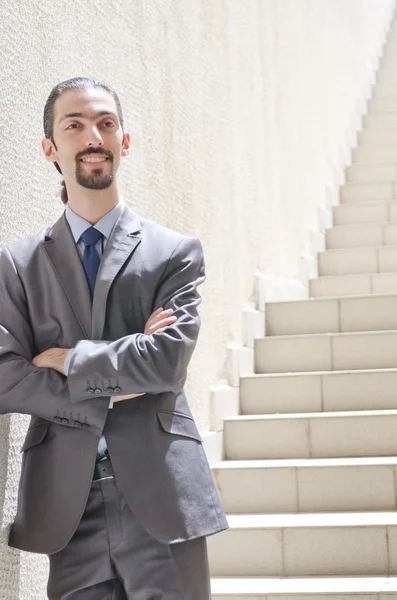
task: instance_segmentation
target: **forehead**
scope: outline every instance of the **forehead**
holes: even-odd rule
[[[56,126],[61,118],[66,114],[78,112],[83,113],[87,118],[92,118],[101,111],[109,111],[117,114],[117,109],[115,101],[109,92],[102,88],[90,88],[86,89],[75,89],[64,91],[56,100],[54,106],[54,125]]]

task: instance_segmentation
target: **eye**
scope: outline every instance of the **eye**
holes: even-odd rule
[[[65,128],[68,129],[72,127],[74,128],[76,126],[77,128],[78,124],[76,123],[72,123]]]
[[[113,128],[114,124],[112,121],[107,121],[103,123],[105,124],[103,125],[109,126],[107,125],[111,125]]]

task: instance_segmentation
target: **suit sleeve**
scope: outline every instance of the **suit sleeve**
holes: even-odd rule
[[[66,376],[68,376],[69,372],[69,368],[72,355],[72,350],[74,349],[71,349],[67,354],[64,363],[64,371]],[[109,409],[113,408],[114,402],[114,398],[112,395],[110,398],[109,405]]]
[[[77,427],[83,427],[99,437],[103,429],[110,398],[95,398],[80,404],[77,412],[76,405],[71,402],[67,379],[55,370],[37,367],[32,364],[34,341],[32,329],[30,323],[25,291],[9,249],[5,246],[0,255],[0,414],[15,413],[34,415],[56,423]]]
[[[118,394],[131,394],[144,392],[154,394],[180,391],[186,378],[187,367],[196,344],[200,327],[200,319],[197,309],[201,301],[197,288],[205,279],[205,265],[201,243],[198,239],[189,237],[182,240],[174,250],[165,268],[157,288],[154,305],[154,311],[161,306],[165,309],[173,308],[177,320],[162,333],[148,335],[137,333],[123,337],[115,341],[81,340],[72,351],[68,381],[72,401],[78,402],[91,397],[87,383],[92,387],[98,385],[103,389],[109,386],[116,388]]]

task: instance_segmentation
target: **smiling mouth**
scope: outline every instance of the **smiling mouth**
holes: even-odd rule
[[[102,164],[107,161],[108,161],[108,157],[107,157],[101,156],[103,157],[86,157],[79,160],[85,164],[94,165]]]

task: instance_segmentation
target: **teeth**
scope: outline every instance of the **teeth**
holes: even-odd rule
[[[85,162],[101,162],[108,159],[102,157],[89,157],[91,158],[86,158],[82,159],[84,163]]]

